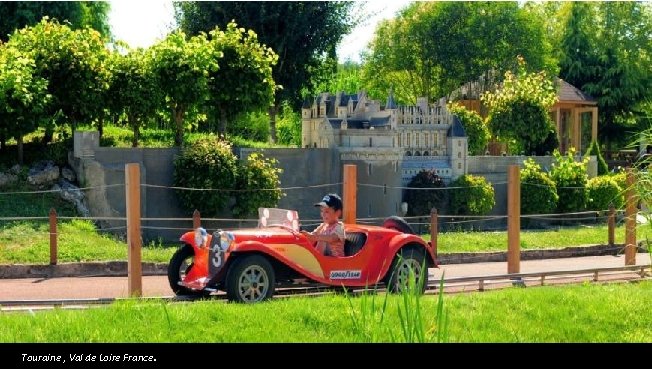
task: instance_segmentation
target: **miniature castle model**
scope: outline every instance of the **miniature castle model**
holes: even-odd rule
[[[362,160],[368,162],[371,172],[371,165],[392,162],[396,173],[400,167],[403,186],[407,184],[413,176],[423,169],[434,169],[439,176],[447,182],[467,173],[467,137],[459,119],[447,111],[445,98],[430,106],[426,98],[419,98],[415,106],[396,106],[391,90],[384,107],[377,101],[368,99],[364,91],[353,95],[322,93],[311,101],[306,99],[302,107],[302,148],[323,148],[338,149],[342,161]]]

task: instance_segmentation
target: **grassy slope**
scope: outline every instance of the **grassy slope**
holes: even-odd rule
[[[369,307],[372,297],[353,298],[350,303],[344,295],[315,298],[293,298],[252,305],[228,304],[212,301],[172,304],[161,302],[124,302],[105,307],[80,311],[58,310],[34,314],[0,314],[0,342],[362,342],[366,341],[381,342],[406,341],[400,330],[401,322],[397,310],[402,303],[402,296],[389,297],[389,306],[381,323],[379,312],[382,297],[376,297],[376,315]],[[480,293],[446,295],[443,299],[449,322],[447,340],[451,342],[652,342],[652,319],[649,314],[649,307],[652,303],[652,281],[632,284],[594,285],[590,284],[559,287],[516,288]],[[426,297],[420,300],[423,328],[428,342],[436,340],[435,314],[437,305],[436,298]],[[357,317],[358,327],[354,325],[353,315]]]

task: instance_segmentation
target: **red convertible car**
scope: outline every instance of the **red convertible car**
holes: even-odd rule
[[[178,295],[206,295],[218,290],[226,291],[228,300],[247,303],[261,301],[272,297],[276,288],[288,286],[300,280],[332,286],[359,287],[385,284],[390,291],[396,292],[407,286],[410,275],[414,275],[423,292],[428,275],[427,268],[437,266],[432,246],[416,235],[405,221],[397,217],[387,218],[382,227],[358,224],[345,224],[345,257],[322,256],[300,231],[300,225],[297,211],[267,208],[259,210],[259,223],[257,228],[230,230],[219,230],[210,235],[202,228],[186,233],[181,237],[182,245],[171,258],[168,269],[168,277],[171,288]]]

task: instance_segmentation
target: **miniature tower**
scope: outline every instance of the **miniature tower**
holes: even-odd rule
[[[461,122],[456,116],[453,116],[453,122],[448,130],[447,139],[447,152],[450,158],[451,168],[452,171],[451,180],[455,180],[459,176],[466,174],[467,170],[467,162],[468,144],[467,137]]]
[[[311,144],[312,131],[311,127],[312,109],[313,103],[312,105],[310,101],[307,97],[302,104],[302,136],[301,147],[309,147]]]

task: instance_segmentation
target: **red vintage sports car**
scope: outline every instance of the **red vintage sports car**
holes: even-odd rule
[[[260,208],[258,228],[241,229],[228,231],[219,230],[210,235],[202,228],[183,234],[181,238],[182,245],[171,258],[168,269],[168,277],[171,288],[178,295],[206,295],[218,290],[226,291],[228,300],[247,303],[261,301],[272,297],[276,288],[294,284],[298,281],[308,281],[330,286],[361,287],[385,284],[391,292],[398,292],[407,285],[411,272],[424,291],[429,268],[437,265],[431,245],[415,234],[404,220],[398,217],[387,218],[382,227],[358,224],[345,224],[345,257],[324,256],[299,232],[300,226],[298,214],[292,210]]]

